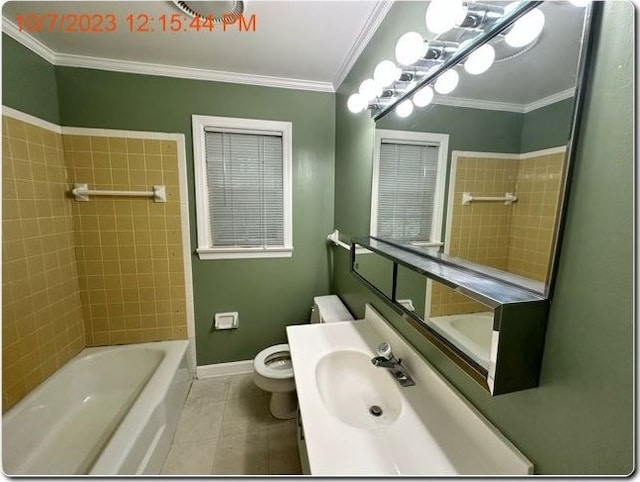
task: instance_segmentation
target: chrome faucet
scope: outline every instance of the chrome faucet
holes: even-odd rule
[[[402,387],[406,387],[415,385],[415,383],[408,373],[405,367],[401,365],[401,359],[398,359],[392,354],[390,345],[386,342],[382,342],[377,348],[377,352],[379,356],[373,358],[371,361],[373,365],[378,367],[387,368]]]

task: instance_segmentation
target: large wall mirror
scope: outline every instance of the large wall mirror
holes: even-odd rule
[[[434,84],[435,95],[402,97],[394,109],[392,102],[384,106],[386,91],[377,100],[376,130],[373,161],[370,236],[445,259],[526,290],[547,300],[550,296],[570,170],[575,126],[579,119],[578,108],[592,8],[588,2],[548,1],[514,3],[535,3],[540,30],[520,46],[508,40],[509,28],[489,40],[493,62],[485,60],[484,66],[467,68],[464,61],[452,68],[459,80],[442,87]],[[498,328],[487,307],[425,277],[417,279],[404,270],[395,280],[394,303],[402,300],[402,307],[460,350],[484,369],[497,360],[489,358],[487,341]],[[430,32],[425,27],[425,11],[442,0],[427,2],[396,2],[390,13],[404,17],[406,31],[420,32],[431,46]],[[467,330],[467,339],[482,340],[471,349],[455,335],[451,322],[458,314],[477,314],[471,323],[455,322]],[[436,37],[433,44],[463,48],[462,29],[454,28]],[[403,89],[411,89],[411,69],[431,68],[429,52],[415,67],[404,67],[402,77],[395,83]],[[488,11],[508,7],[510,2],[450,2]],[[406,109],[406,100],[413,98],[413,105]]]
[[[550,287],[567,176],[581,54],[584,45],[587,10],[569,2],[547,1],[537,8],[544,13],[544,28],[536,40],[522,48],[511,47],[501,35],[490,41],[495,53],[494,65],[479,75],[471,75],[461,66],[455,67],[460,79],[456,88],[447,95],[436,94],[429,105],[414,109],[410,116],[402,117],[393,110],[377,120],[372,193],[372,236],[439,250],[446,254],[515,275],[512,279],[548,296]],[[415,10],[416,25],[407,25],[407,30],[424,31],[425,2],[403,2],[402,8]],[[455,28],[447,33],[453,42],[456,37]]]
[[[530,279],[528,284],[544,294],[548,294],[556,249],[556,240],[568,166],[568,148],[573,126],[580,55],[583,46],[586,8],[579,8],[570,2],[548,1],[539,6],[545,17],[544,28],[536,41],[523,48],[512,48],[500,36],[489,42],[495,48],[495,62],[486,72],[475,76],[458,67],[459,81],[456,89],[446,95],[436,95],[428,106],[414,109],[409,117],[401,117],[393,110],[375,122],[377,132],[374,159],[382,159],[374,169],[374,184],[381,171],[386,185],[372,186],[374,194],[383,189],[405,197],[401,202],[415,202],[413,209],[398,210],[395,220],[385,212],[384,197],[373,198],[372,212],[382,220],[371,219],[378,227],[386,221],[387,229],[371,231],[372,236],[423,245],[428,249],[441,241],[443,253]],[[425,2],[403,2],[402,8],[415,9],[416,25],[408,25],[407,30],[425,30],[419,21],[425,17]],[[433,173],[445,169],[446,182],[439,183]],[[447,142],[429,142],[429,135],[447,136]],[[447,162],[436,162],[444,155]]]

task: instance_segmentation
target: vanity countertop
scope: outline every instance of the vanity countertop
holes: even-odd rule
[[[492,425],[392,328],[371,306],[367,304],[365,319],[352,322],[288,326],[287,330],[311,475],[523,475],[534,473],[532,463]],[[389,342],[395,355],[400,359],[417,384],[411,387],[401,387],[386,369],[373,366],[370,362],[378,345],[384,341]],[[384,414],[376,417],[368,413],[371,405],[381,405]]]

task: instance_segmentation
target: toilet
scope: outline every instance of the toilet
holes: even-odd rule
[[[270,412],[277,419],[291,419],[296,417],[297,407],[297,400],[291,359],[288,344],[278,344],[266,348],[257,354],[253,361],[253,379],[256,385],[263,390],[272,393],[270,401]],[[315,297],[310,319],[310,323],[328,323],[342,321],[353,321],[353,317],[337,295],[333,295]]]

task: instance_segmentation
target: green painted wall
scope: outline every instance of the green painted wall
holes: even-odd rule
[[[501,111],[494,111],[434,104],[421,109],[415,109],[413,114],[406,118],[401,118],[393,114],[386,116],[375,124],[377,128],[386,129],[450,134],[449,157],[452,150],[510,153],[524,153],[563,145],[567,143],[573,115],[574,99],[569,98],[524,114]]]
[[[568,141],[570,134],[570,127],[572,123],[574,104],[574,98],[569,98],[527,113],[523,115],[521,138],[521,152],[525,153],[538,150],[565,145]]]
[[[48,62],[7,35],[2,33],[2,104],[59,125],[59,109],[55,73],[54,67]]]
[[[202,261],[192,255],[195,306],[197,361],[199,365],[250,359],[266,346],[286,342],[285,325],[308,322],[313,296],[329,293],[330,280],[329,261],[325,240],[333,228],[334,128],[334,94],[271,88],[71,68],[56,68],[59,92],[61,123],[66,126],[73,126],[185,133],[186,141],[192,252],[196,246],[191,130],[191,115],[195,114],[289,121],[293,122],[293,257],[280,259]],[[240,327],[236,330],[212,331],[214,312],[239,311]]]
[[[633,342],[633,82],[634,10],[628,2],[606,2],[602,20],[596,27],[598,41],[591,68],[573,178],[555,291],[550,314],[540,387],[492,398],[375,296],[358,283],[348,272],[349,259],[346,250],[335,249],[332,291],[339,294],[356,316],[363,316],[365,302],[372,302],[413,345],[535,464],[538,474],[629,474],[633,469]],[[365,158],[371,149],[373,125],[362,116],[355,116],[346,111],[346,98],[360,79],[365,78],[386,50],[404,30],[398,24],[383,23],[336,96],[336,226],[347,235],[366,232],[369,217],[370,161]]]
[[[449,147],[448,160],[452,150],[511,153],[520,153],[520,141],[523,123],[523,115],[518,113],[486,110],[432,104],[424,108],[416,109],[408,118],[400,118],[394,114],[388,115],[376,123],[376,128],[449,134]]]

